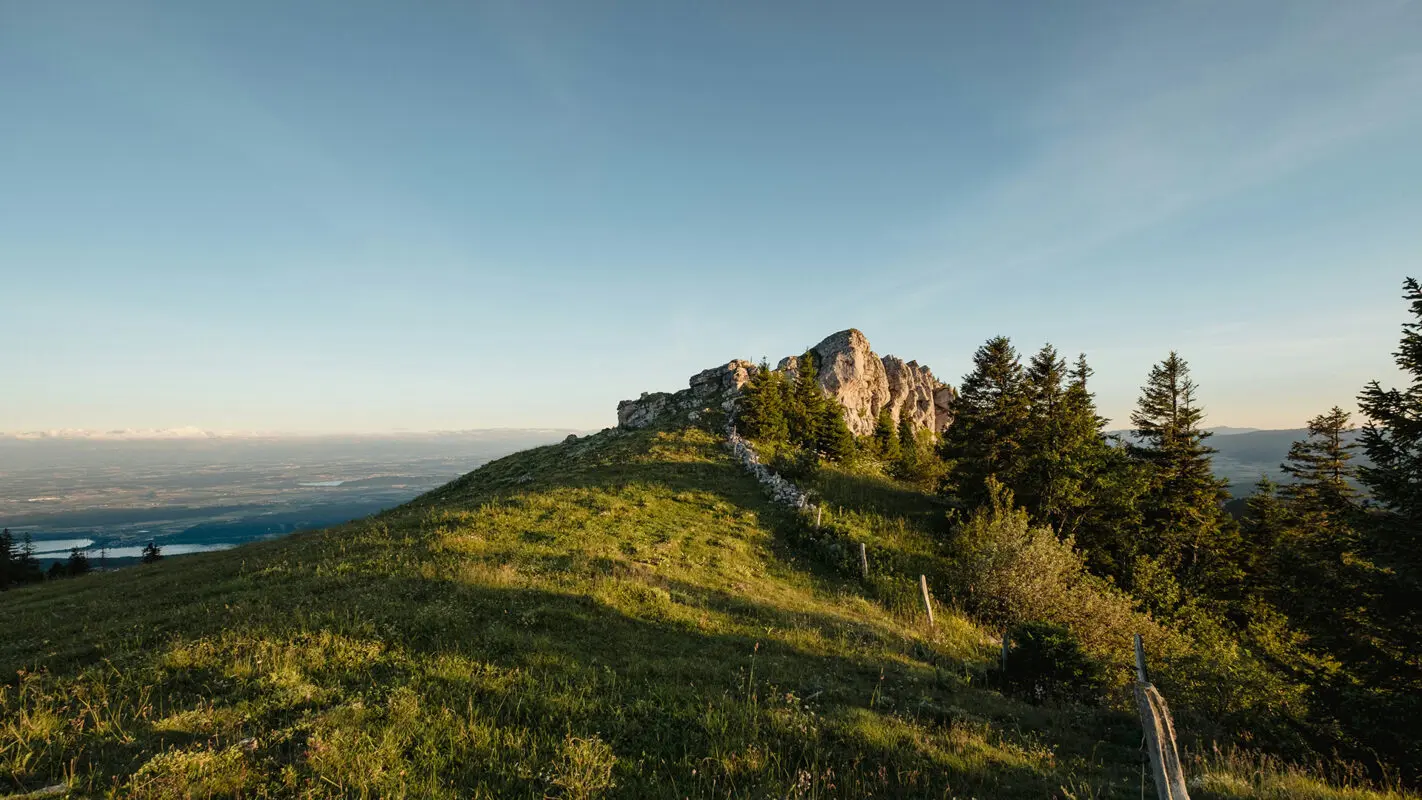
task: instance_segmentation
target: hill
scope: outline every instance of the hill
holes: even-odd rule
[[[503,458],[397,509],[325,531],[8,592],[0,662],[0,786],[22,792],[62,782],[77,796],[684,797],[1138,797],[1142,779],[1138,723],[1120,710],[1020,703],[992,689],[993,638],[946,607],[930,631],[913,602],[843,575],[800,535],[804,520],[767,500],[759,484],[728,456],[717,425],[662,425],[636,432],[615,430]],[[877,575],[889,565],[936,575],[943,513],[936,500],[878,477],[831,470],[816,483],[831,514],[862,530],[875,556],[876,579],[913,586],[908,575]],[[1203,797],[1372,797],[1361,790],[1333,790],[1297,771],[1271,772],[1253,760],[1212,757],[1191,764]]]

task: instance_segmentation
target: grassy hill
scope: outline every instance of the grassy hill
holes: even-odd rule
[[[911,572],[937,573],[944,514],[935,499],[871,476],[829,471],[816,484],[832,514],[860,530],[875,554],[878,585],[865,586],[827,563],[793,533],[802,527],[790,512],[772,506],[709,431],[694,429],[603,434],[506,457],[401,507],[351,525],[0,594],[0,796],[62,783],[81,797],[994,797],[1141,797],[1143,776],[1137,722],[1122,710],[1027,705],[993,690],[994,640],[965,617],[944,607],[930,630],[909,591]],[[1191,762],[1199,797],[1400,797],[1337,786],[1244,755],[1214,755]]]

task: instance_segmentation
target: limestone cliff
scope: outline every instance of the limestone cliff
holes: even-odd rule
[[[887,408],[896,423],[905,416],[915,425],[941,434],[951,421],[952,388],[936,379],[927,367],[891,356],[880,357],[872,351],[867,338],[857,329],[848,329],[825,338],[812,349],[820,387],[845,407],[847,424],[856,436],[871,433],[880,410]],[[618,406],[619,425],[631,428],[645,427],[672,414],[693,415],[713,406],[730,410],[741,388],[758,368],[750,361],[736,360],[694,375],[690,380],[690,387],[674,394],[662,393],[643,394],[640,399],[622,401]],[[798,371],[797,358],[788,356],[775,368],[793,379]]]

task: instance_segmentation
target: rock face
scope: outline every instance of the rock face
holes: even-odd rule
[[[953,388],[937,380],[927,367],[891,356],[881,358],[871,350],[868,339],[857,329],[847,329],[825,338],[810,351],[816,363],[817,381],[826,394],[838,400],[845,408],[847,425],[856,436],[871,434],[880,411],[887,408],[896,424],[906,416],[915,426],[941,433],[951,422],[951,403],[955,395]],[[623,401],[618,407],[619,425],[631,428],[645,427],[670,414],[687,413],[715,405],[729,409],[740,390],[757,368],[752,362],[739,360],[696,374],[690,380],[690,388],[674,394],[643,394],[640,399]],[[792,380],[798,373],[798,359],[793,356],[782,359],[776,369]]]
[[[714,406],[729,410],[740,390],[756,367],[751,361],[734,360],[724,365],[702,371],[691,377],[688,388],[675,393],[643,393],[639,399],[621,401],[617,408],[619,426],[630,428],[643,428],[675,414],[684,414],[689,421],[698,418],[702,410]]]

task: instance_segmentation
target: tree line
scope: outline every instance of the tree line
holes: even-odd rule
[[[994,337],[979,348],[951,406],[953,422],[935,443],[930,434],[882,413],[872,435],[856,440],[843,423],[843,408],[817,388],[812,353],[801,355],[793,378],[770,370],[764,361],[746,388],[737,425],[746,435],[831,461],[878,463],[890,474],[938,493],[955,509],[949,536],[962,536],[968,521],[1024,515],[1023,524],[1049,530],[1109,592],[1122,591],[1139,612],[1220,651],[1243,652],[1258,674],[1243,678],[1259,708],[1270,709],[1275,735],[1318,751],[1396,765],[1422,764],[1422,472],[1422,288],[1410,277],[1403,284],[1411,315],[1394,358],[1410,383],[1399,390],[1371,381],[1357,397],[1364,423],[1359,431],[1350,414],[1336,405],[1308,421],[1306,437],[1292,445],[1282,466],[1288,478],[1281,486],[1262,478],[1238,517],[1226,512],[1227,482],[1215,477],[1200,391],[1183,356],[1172,351],[1146,375],[1126,437],[1109,435],[1090,389],[1091,368],[1083,355],[1070,363],[1048,343],[1024,361],[1007,337]],[[1366,454],[1368,465],[1358,466],[1356,452]]]
[[[82,548],[71,548],[66,559],[53,561],[48,570],[43,569],[38,558],[31,535],[26,531],[18,542],[7,527],[0,532],[0,592],[16,586],[87,574],[93,569],[90,559]],[[142,550],[141,563],[155,563],[164,557],[156,542],[150,541]]]

